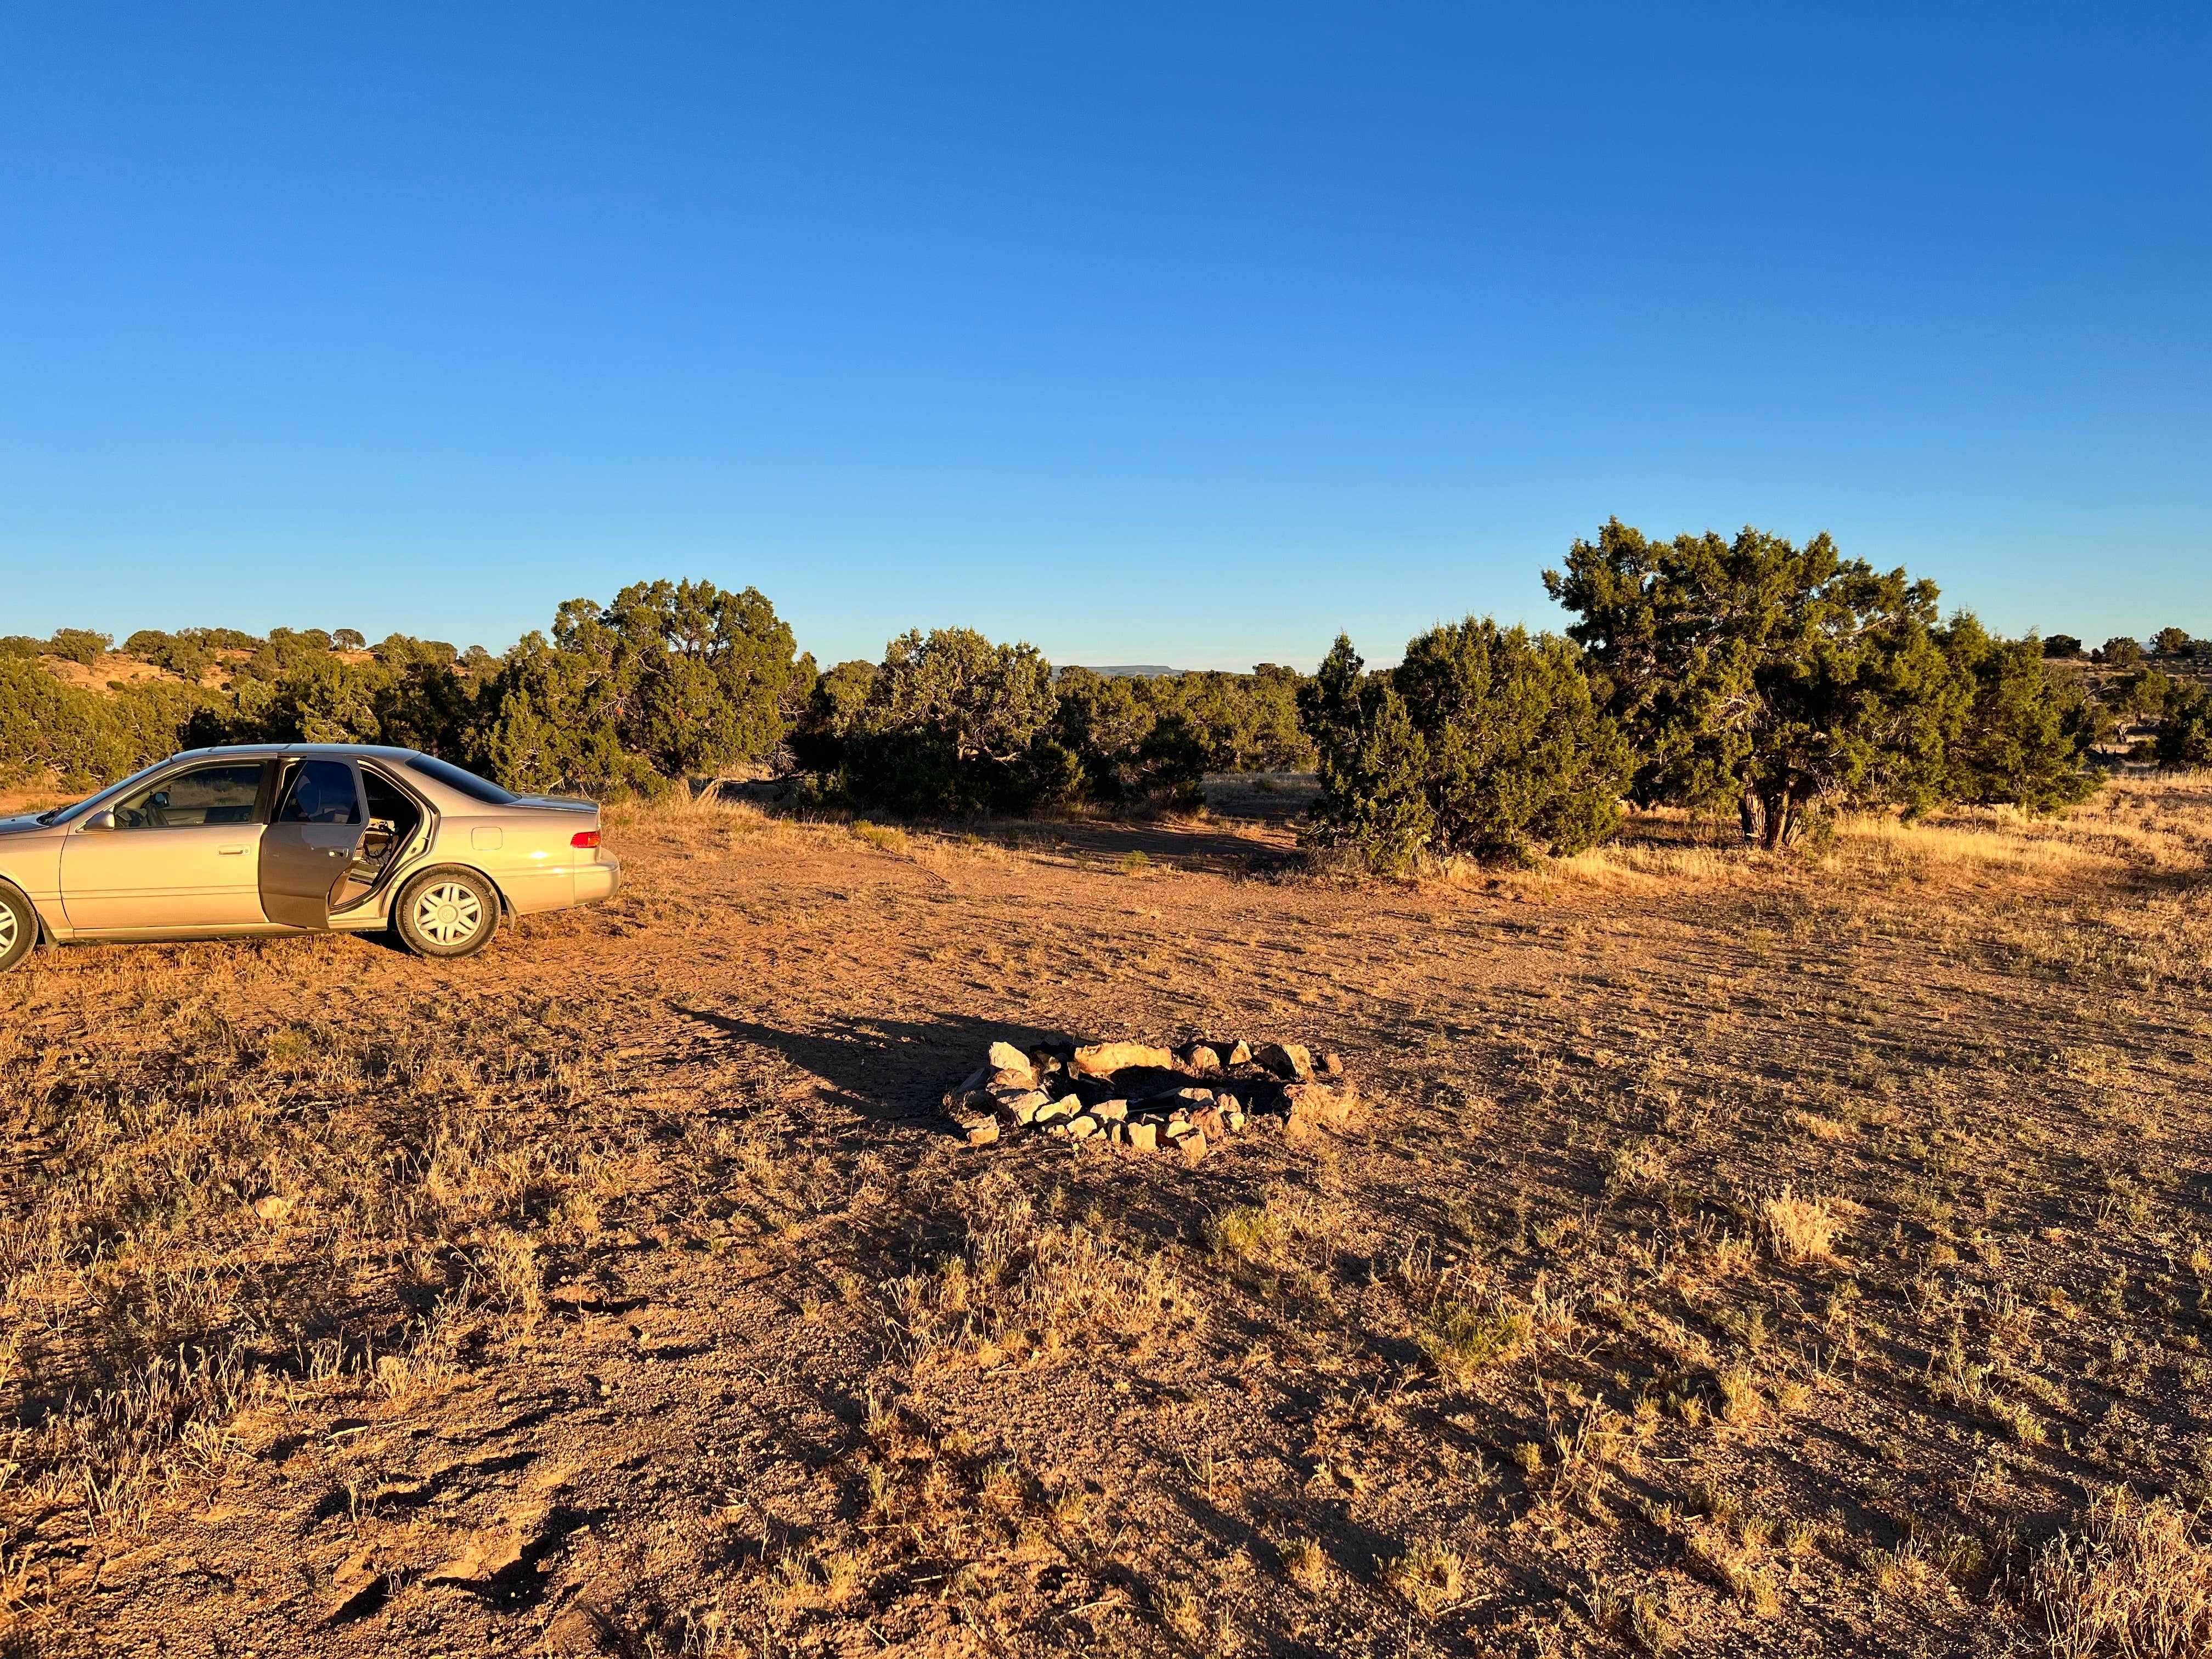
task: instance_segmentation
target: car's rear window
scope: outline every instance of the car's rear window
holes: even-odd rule
[[[406,760],[405,766],[487,805],[512,804],[518,798],[501,787],[471,773],[433,757],[417,754]]]

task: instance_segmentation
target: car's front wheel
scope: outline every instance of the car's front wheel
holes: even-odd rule
[[[449,960],[471,955],[489,944],[499,926],[500,901],[489,880],[470,870],[447,869],[425,872],[403,887],[396,908],[395,925],[404,944],[420,955]]]
[[[27,898],[12,889],[0,885],[0,973],[17,966],[35,946],[39,935],[37,915]]]

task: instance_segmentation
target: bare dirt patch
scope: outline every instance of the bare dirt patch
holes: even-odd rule
[[[871,833],[712,805],[614,817],[632,887],[606,909],[533,921],[476,960],[429,964],[365,939],[70,950],[0,982],[0,1109],[9,1128],[0,1207],[0,1614],[17,1653],[933,1652],[1935,1651],[2186,1627],[2207,1569],[2192,1510],[2209,1494],[2206,1086],[2212,1082],[2212,792],[2153,781],[2113,792],[2063,829],[1968,814],[1923,831],[1845,824],[1822,866],[1741,853],[1680,820],[1646,821],[1620,847],[1540,871],[1376,889],[1291,876],[1285,790],[1247,792],[1216,819]],[[977,1151],[947,1129],[941,1097],[994,1040],[1196,1039],[1252,1031],[1340,1049],[1368,1114],[1344,1137],[1236,1136],[1198,1163],[1036,1134]]]

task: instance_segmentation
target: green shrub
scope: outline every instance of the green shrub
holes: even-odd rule
[[[585,599],[565,602],[557,611],[550,639],[532,632],[495,664],[462,662],[447,672],[477,679],[482,712],[476,746],[502,783],[536,791],[578,787],[591,793],[662,792],[675,776],[716,776],[775,755],[815,680],[811,659],[798,655],[791,630],[756,588],[729,593],[708,583],[662,581],[625,587],[605,609]]]
[[[2194,769],[2212,767],[2212,685],[2178,684],[2167,704],[2166,716],[2155,741],[2154,754],[2160,766],[2168,769]]]
[[[2099,732],[2100,712],[2075,678],[2055,676],[2045,668],[2043,653],[2033,638],[2008,641],[1990,635],[1971,614],[1961,612],[1936,637],[1966,693],[1961,708],[1942,732],[1944,765],[1941,781],[1928,790],[1929,795],[1986,805],[2014,805],[2038,815],[2057,812],[2086,799],[2101,786],[2102,777],[2084,769],[2083,757]]]
[[[1048,727],[1054,709],[1050,666],[1033,646],[994,644],[971,629],[910,632],[890,642],[843,739],[841,769],[844,791],[855,800],[908,816],[973,811],[1023,812],[1033,806],[1066,769],[1066,757],[1049,741]]]
[[[2014,801],[2038,811],[2058,810],[2095,787],[2081,764],[2091,723],[2068,714],[2081,694],[2041,672],[2039,645],[1992,640],[1966,612],[1940,626],[1935,584],[1843,557],[1825,533],[1802,546],[1748,526],[1729,542],[1710,532],[1658,543],[1615,520],[1570,550],[1565,572],[1546,571],[1547,591],[1580,619],[1567,631],[1585,647],[1595,684],[1636,750],[1631,795],[1639,803],[1738,807],[1746,835],[1775,848],[1789,842],[1814,803],[1893,804],[1917,813],[1952,798]]]
[[[112,635],[87,629],[58,629],[44,647],[48,653],[89,666],[98,664],[112,646]]]
[[[1304,833],[1310,844],[1350,847],[1376,872],[1402,872],[1423,849],[1491,860],[1526,861],[1542,853],[1565,856],[1594,845],[1617,829],[1631,756],[1616,726],[1596,706],[1577,648],[1566,641],[1472,617],[1416,637],[1396,671],[1367,677],[1348,640],[1341,637],[1301,698],[1302,714],[1317,749],[1322,788]]]
[[[65,789],[88,789],[116,779],[188,745],[194,728],[211,710],[212,699],[173,683],[139,683],[112,696],[64,684],[34,660],[0,655],[0,784],[16,786],[52,776]]]

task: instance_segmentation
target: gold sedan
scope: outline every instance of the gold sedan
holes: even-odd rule
[[[72,805],[33,817],[0,818],[0,971],[16,964],[40,942],[162,939],[391,929],[419,954],[447,958],[467,956],[489,944],[502,919],[603,901],[619,890],[620,863],[602,848],[599,807],[586,799],[514,794],[451,763],[414,750],[376,746],[293,744],[222,747],[179,754]]]

